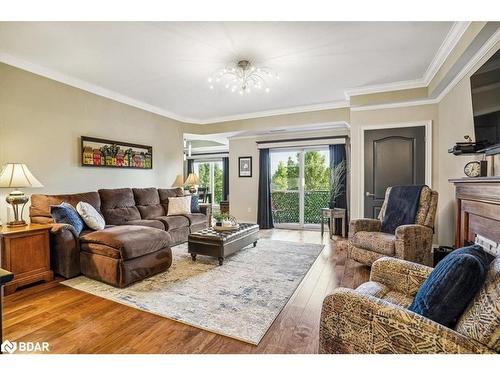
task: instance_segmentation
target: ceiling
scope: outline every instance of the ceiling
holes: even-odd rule
[[[259,114],[279,112],[296,112],[306,108],[320,108],[340,106],[345,102],[345,90],[404,81],[421,80],[453,26],[453,22],[0,22],[0,60],[69,84],[130,104],[186,122],[204,123],[255,116]],[[271,93],[259,92],[241,96],[220,87],[210,91],[207,81],[208,76],[228,63],[242,58],[249,59],[258,65],[269,67],[280,75],[280,81],[270,81]]]

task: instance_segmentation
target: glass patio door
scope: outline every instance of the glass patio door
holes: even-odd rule
[[[196,160],[194,163],[194,171],[199,177],[200,182],[199,187],[208,189],[208,193],[212,194],[212,204],[219,205],[222,199],[223,181],[223,165],[222,160]]]
[[[271,195],[273,220],[276,227],[289,228],[298,228],[317,227],[320,222],[320,208],[328,206],[329,198],[329,182],[330,178],[329,157],[329,151],[327,147],[279,149],[270,151],[271,167]]]

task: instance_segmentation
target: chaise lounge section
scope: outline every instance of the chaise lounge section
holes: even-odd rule
[[[168,216],[168,198],[183,196],[183,189],[129,188],[121,189],[102,189],[96,192],[56,195],[46,195],[34,194],[31,199],[30,216],[32,223],[52,223],[51,238],[51,263],[54,272],[66,278],[74,277],[82,273],[89,277],[118,287],[122,287],[168,269],[172,263],[171,247],[186,241],[189,233],[205,228],[209,225],[211,214],[210,206],[199,206],[203,213]],[[102,231],[85,230],[78,235],[71,225],[54,223],[50,213],[50,206],[65,202],[75,206],[81,201],[89,203],[105,218],[106,226]]]

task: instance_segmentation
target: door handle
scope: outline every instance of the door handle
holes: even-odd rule
[[[375,197],[375,194],[368,192],[367,192],[364,194],[368,197]]]

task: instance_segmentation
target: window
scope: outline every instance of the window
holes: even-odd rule
[[[212,203],[219,205],[223,198],[222,196],[223,192],[223,165],[222,160],[196,160],[193,165],[194,171],[198,176],[200,181],[199,187],[207,188],[209,193],[212,195]]]

